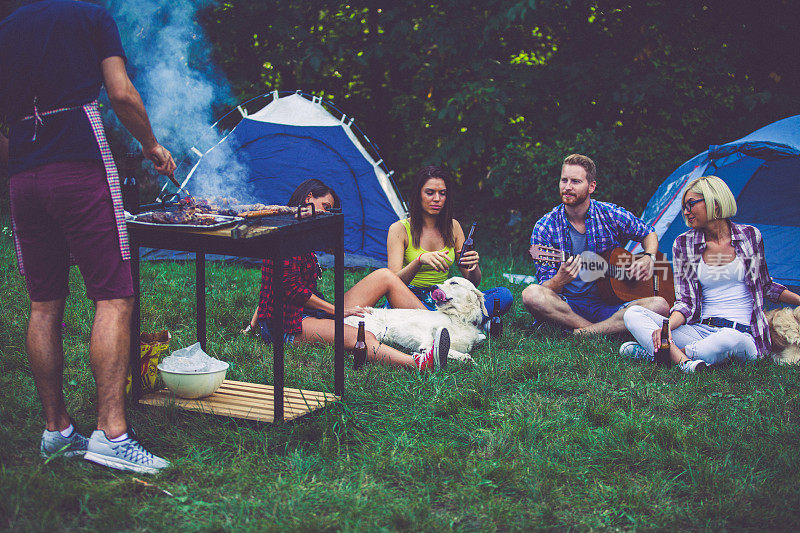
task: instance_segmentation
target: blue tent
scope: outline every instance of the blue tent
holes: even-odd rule
[[[681,215],[681,202],[686,185],[697,176],[714,175],[723,179],[736,197],[738,212],[733,221],[756,226],[761,232],[764,240],[766,257],[770,273],[776,281],[794,286],[800,285],[800,262],[797,258],[800,247],[800,114],[773,123],[735,141],[720,145],[713,145],[679,167],[662,183],[648,203],[641,218],[655,227],[660,240],[659,249],[671,258],[671,247],[676,237],[687,229]],[[629,243],[628,248],[635,251],[640,248],[637,243]]]
[[[242,118],[236,126],[205,152],[194,149],[199,158],[182,183],[198,197],[231,196],[244,203],[285,204],[296,186],[308,178],[318,178],[334,189],[341,198],[344,217],[346,265],[351,266],[386,266],[386,239],[389,225],[406,215],[406,207],[397,192],[383,161],[375,158],[365,149],[364,144],[373,149],[367,138],[354,127],[353,120],[342,114],[338,119],[328,111],[319,97],[306,97],[299,92],[280,97],[276,90],[269,104],[249,115],[243,105],[238,107]],[[158,250],[148,252],[143,256],[150,259],[176,258],[186,254]]]

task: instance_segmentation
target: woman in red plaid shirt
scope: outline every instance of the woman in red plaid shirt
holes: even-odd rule
[[[764,312],[764,299],[795,305],[800,304],[800,296],[773,281],[768,271],[761,234],[756,227],[729,221],[737,212],[735,198],[723,180],[715,176],[699,177],[689,184],[683,196],[682,212],[689,230],[677,237],[673,247],[676,299],[669,316],[670,342],[670,358],[685,372],[694,372],[730,359],[752,361],[767,354],[771,349],[769,329]],[[638,341],[622,344],[620,354],[636,358],[652,358],[654,346],[660,343],[660,331],[664,317],[639,306],[632,306],[624,315],[625,325]]]
[[[324,299],[317,289],[317,279],[322,275],[315,253],[308,252],[284,260],[283,276],[284,298],[284,342],[290,344],[297,341],[313,343],[334,344],[334,305]],[[344,316],[364,316],[364,307],[374,306],[381,297],[386,297],[393,307],[427,309],[396,274],[385,268],[370,273],[344,294]],[[367,356],[369,360],[423,370],[432,370],[445,365],[450,344],[448,331],[443,329],[431,347],[422,353],[406,354],[379,342],[372,333],[366,331]],[[309,179],[299,185],[288,201],[288,206],[297,206],[306,203],[313,203],[316,211],[326,211],[340,206],[339,198],[333,190],[317,179]],[[269,343],[273,342],[269,327],[274,307],[273,293],[271,283],[274,261],[266,258],[262,267],[262,279],[259,305],[256,316],[262,339]],[[357,329],[351,326],[344,325],[344,341],[346,349],[352,349],[356,341]]]

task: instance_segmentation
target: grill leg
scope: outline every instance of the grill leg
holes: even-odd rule
[[[271,332],[273,347],[273,378],[274,404],[273,408],[274,416],[274,422],[282,422],[284,418],[284,331],[283,323],[284,311],[283,263],[284,259],[282,242],[279,240],[273,250],[274,263],[272,285],[274,300],[274,309]]]
[[[205,254],[201,252],[196,252],[196,310],[197,316],[196,320],[197,326],[197,339],[200,344],[203,351],[206,351],[206,342],[207,338],[206,327],[206,301],[205,294],[206,290],[205,261]]]
[[[344,250],[343,219],[341,216],[336,228],[334,276],[335,331],[334,346],[335,350],[334,373],[334,391],[336,395],[341,397],[344,392],[344,301],[344,278],[343,274],[344,260]]]

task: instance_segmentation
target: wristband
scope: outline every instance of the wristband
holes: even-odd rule
[[[642,256],[643,255],[649,256],[650,258],[654,260],[655,259],[655,255],[652,253],[647,252],[643,252]]]

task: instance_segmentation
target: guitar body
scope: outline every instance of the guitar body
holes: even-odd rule
[[[659,296],[665,298],[671,308],[674,303],[675,297],[673,273],[670,264],[663,253],[655,252],[653,278],[649,280],[641,281],[629,279],[627,269],[636,258],[634,254],[622,248],[615,248],[598,255],[606,262],[605,271],[596,281],[599,293],[604,301],[611,303],[620,303],[648,297]],[[534,244],[530,248],[529,253],[534,261],[548,264],[557,265],[566,260],[564,252],[557,249]],[[599,272],[603,272],[602,267]]]
[[[628,279],[622,274],[605,276],[597,280],[597,286],[602,298],[608,302],[620,301],[625,302],[658,295],[665,298],[671,308],[674,303],[675,297],[673,273],[665,254],[656,251],[653,277],[657,280],[643,281]],[[622,248],[615,248],[600,254],[610,266],[609,270],[622,272],[637,258],[632,253]],[[656,285],[659,288],[656,295]]]

